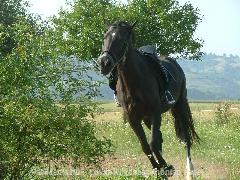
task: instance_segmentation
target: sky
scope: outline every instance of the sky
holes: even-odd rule
[[[199,9],[203,19],[199,25],[195,37],[201,38],[205,41],[203,46],[202,51],[207,53],[211,52],[219,55],[226,54],[240,55],[240,0],[178,0],[182,5],[186,2],[190,2],[195,7]],[[45,18],[50,17],[48,16],[56,15],[60,7],[65,7],[65,0],[29,0],[30,4],[32,4],[30,11],[41,15]],[[126,0],[121,1],[126,2]]]

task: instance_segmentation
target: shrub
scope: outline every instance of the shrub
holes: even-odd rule
[[[231,109],[232,104],[228,102],[223,102],[225,103],[219,103],[216,108],[216,113],[215,111],[216,119],[215,117],[216,121],[216,124],[219,125],[224,125],[229,123],[233,116],[233,112],[232,114]]]
[[[8,24],[1,22],[0,27],[1,36],[0,40],[2,45],[0,51],[0,130],[1,134],[0,143],[0,179],[22,179],[30,176],[32,169],[44,169],[46,166],[45,162],[57,161],[59,166],[70,161],[73,165],[88,164],[98,165],[105,154],[110,152],[111,143],[106,139],[98,139],[95,135],[95,127],[89,115],[98,110],[93,98],[98,92],[96,88],[99,83],[93,81],[86,75],[89,68],[71,57],[66,57],[58,53],[57,44],[61,43],[61,39],[54,39],[54,34],[48,23],[43,23],[39,18],[32,16],[29,20],[29,16],[25,13],[20,13]],[[9,0],[5,5],[15,6],[20,4]],[[26,12],[23,7],[19,7],[14,10],[22,9],[21,12]]]

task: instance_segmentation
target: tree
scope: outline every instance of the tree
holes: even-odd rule
[[[202,41],[198,39],[194,39],[194,33],[198,24],[202,20],[199,14],[199,10],[194,8],[190,3],[186,3],[182,6],[180,6],[177,0],[130,0],[127,10],[127,15],[126,19],[134,19],[138,20],[139,24],[136,29],[138,42],[138,46],[141,46],[145,44],[156,44],[159,52],[164,55],[174,54],[178,54],[182,57],[189,58],[194,58],[199,59],[202,54],[200,50],[202,46]]]
[[[23,16],[26,20],[27,20],[29,24],[33,24],[35,22],[34,21],[31,16],[27,12],[28,3],[24,1],[14,0],[0,0],[1,5],[0,8],[0,56],[4,56],[11,52],[16,45],[18,43],[13,40],[14,33],[12,30],[12,26],[16,23],[20,21]]]
[[[57,32],[60,38],[65,33],[65,40],[60,49],[67,51],[69,55],[72,54],[76,55],[80,59],[90,60],[97,57],[100,53],[103,36],[105,29],[106,22],[113,22],[117,20],[124,20],[132,23],[138,20],[138,24],[135,29],[136,35],[136,47],[139,47],[148,44],[156,45],[159,52],[164,55],[176,54],[180,57],[195,59],[199,59],[202,54],[200,50],[203,40],[194,37],[194,33],[199,22],[201,22],[201,17],[198,9],[193,7],[189,2],[181,6],[176,0],[129,0],[127,5],[125,5],[113,0],[75,0],[74,3],[69,3],[70,10],[60,10],[60,18],[54,18],[53,21]]]
[[[83,163],[90,164],[98,164],[105,154],[110,152],[111,143],[105,138],[97,138],[95,132],[95,125],[91,120],[90,116],[98,110],[92,99],[97,93],[95,89],[97,82],[96,83],[89,78],[79,79],[79,76],[85,76],[88,68],[72,61],[72,57],[65,57],[64,54],[59,54],[57,46],[62,43],[62,39],[55,39],[54,30],[49,24],[42,21],[39,18],[29,14],[27,10],[27,6],[22,5],[23,1],[19,0],[5,0],[3,9],[1,5],[0,17],[5,17],[10,18],[0,22],[0,38],[1,43],[0,56],[0,129],[1,134],[0,143],[0,179],[22,179],[31,174],[32,170],[44,168],[49,164],[44,161],[51,163],[56,160],[58,165],[71,162],[76,165]],[[78,72],[73,74],[74,70]]]

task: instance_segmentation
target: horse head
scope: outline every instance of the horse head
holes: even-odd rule
[[[104,35],[104,39],[102,48],[102,52],[98,59],[98,62],[100,66],[101,72],[104,76],[110,73],[117,64],[118,64],[125,58],[130,46],[132,46],[133,36],[133,32],[132,30],[136,23],[136,22],[132,25],[127,24],[129,23],[124,22],[120,22],[114,23],[108,27],[107,31]]]

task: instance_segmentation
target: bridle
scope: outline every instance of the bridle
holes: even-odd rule
[[[126,54],[128,50],[128,46],[129,46],[127,42],[124,42],[124,47],[122,51],[121,56],[119,58],[114,54],[108,50],[103,51],[101,56],[100,57],[100,58],[104,56],[106,56],[111,62],[115,66],[123,60],[126,56]]]
[[[100,57],[98,58],[102,58],[104,56],[108,58],[111,62],[113,64],[114,64],[113,68],[118,64],[124,59],[125,59],[126,55],[127,51],[128,53],[129,45],[129,44],[125,39],[124,44],[122,49],[121,56],[119,58],[114,54],[110,51],[110,48],[103,51]]]

